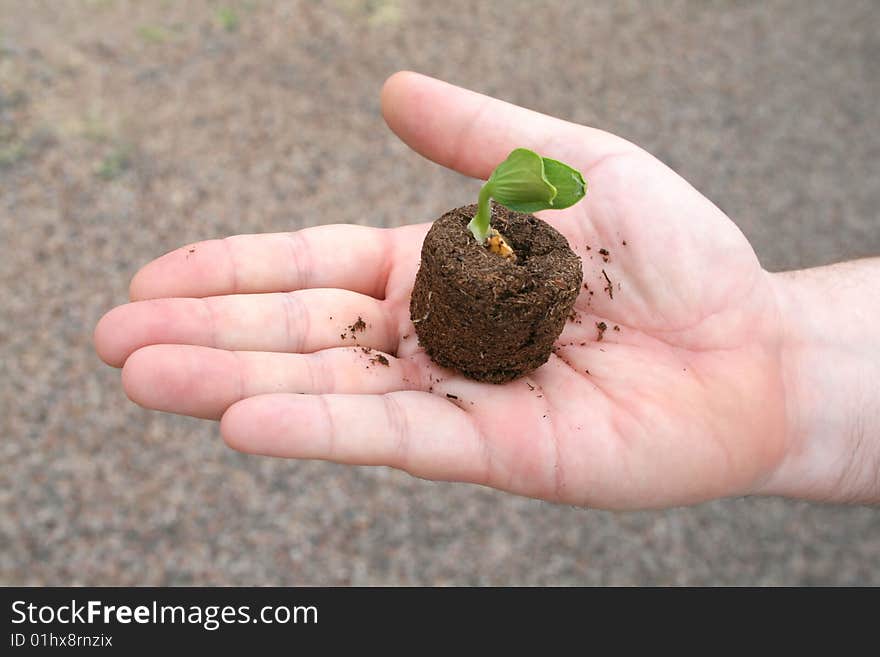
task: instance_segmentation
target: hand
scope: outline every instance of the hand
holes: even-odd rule
[[[679,176],[643,150],[614,135],[554,119],[412,73],[399,73],[388,80],[382,92],[383,113],[391,129],[420,154],[466,175],[485,178],[513,147],[523,146],[578,167],[590,184],[586,199],[568,210],[544,213],[584,261],[584,286],[576,304],[577,320],[568,322],[548,363],[526,377],[504,385],[478,384],[434,365],[419,347],[407,307],[427,224],[388,230],[340,225],[316,227],[285,234],[245,235],[194,244],[167,254],[144,267],[131,282],[131,303],[107,313],[95,330],[96,351],[111,365],[123,367],[122,384],[132,400],[149,408],[220,420],[222,436],[232,448],[256,454],[397,467],[424,478],[473,482],[553,501],[609,508],[640,508],[687,504],[717,497],[761,492],[781,463],[792,441],[781,339],[783,330],[776,286],[735,224]],[[349,329],[360,317],[367,326],[362,332]],[[599,342],[597,322],[608,326]]]

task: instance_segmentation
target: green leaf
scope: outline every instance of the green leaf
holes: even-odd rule
[[[585,196],[586,184],[580,172],[561,162],[550,158],[544,158],[529,149],[519,148],[511,152],[507,159],[498,166],[487,183],[490,187],[492,198],[514,211],[529,213],[547,209],[561,209],[569,207]]]
[[[490,198],[516,212],[531,213],[548,209],[563,209],[571,206],[585,196],[586,184],[580,172],[559,161],[542,157],[533,151],[523,148],[517,148],[498,166],[480,190],[477,213],[467,226],[479,244],[483,243],[489,234],[491,213]]]
[[[586,182],[580,172],[561,162],[548,158],[542,158],[546,177],[557,190],[557,194],[552,203],[552,209],[562,209],[572,206],[585,196],[586,190]]]
[[[505,161],[496,168],[487,182],[492,198],[506,207],[519,212],[530,212],[553,207],[553,201],[557,194],[557,189],[545,176],[543,158],[535,152],[522,148],[518,148],[511,152]]]

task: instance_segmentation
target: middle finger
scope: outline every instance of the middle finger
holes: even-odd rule
[[[399,330],[387,303],[366,295],[339,289],[305,289],[292,292],[195,298],[171,298],[134,302],[113,309],[102,318],[95,330],[95,342],[99,355],[109,364],[119,368],[135,350],[153,344],[183,344],[231,350],[309,353],[332,347],[361,345],[392,353],[396,350]]]

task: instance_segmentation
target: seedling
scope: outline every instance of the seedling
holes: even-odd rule
[[[549,209],[563,209],[571,206],[583,198],[586,192],[586,183],[580,172],[559,161],[542,157],[533,151],[523,148],[517,148],[495,169],[480,191],[478,199],[478,211],[467,226],[479,244],[485,244],[489,250],[509,260],[516,260],[515,254],[502,235],[490,225],[491,214],[490,199],[495,201],[516,212],[529,213]]]
[[[420,263],[410,299],[410,317],[421,346],[436,365],[455,369],[475,381],[503,384],[547,363],[583,286],[583,264],[562,233],[531,213],[542,210],[567,208],[583,198],[587,187],[581,174],[569,166],[518,147],[494,171],[480,191],[478,204],[451,209],[434,222],[423,240]]]

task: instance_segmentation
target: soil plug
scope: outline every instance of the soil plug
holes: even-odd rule
[[[434,361],[445,367],[451,367],[476,380],[498,383],[519,377],[546,362],[572,308],[582,285],[582,264],[561,234],[531,213],[541,210],[567,208],[585,196],[586,184],[580,173],[567,165],[521,148],[515,150],[497,167],[480,191],[477,204],[451,210],[434,222],[423,243],[420,263],[409,310],[420,342]]]

